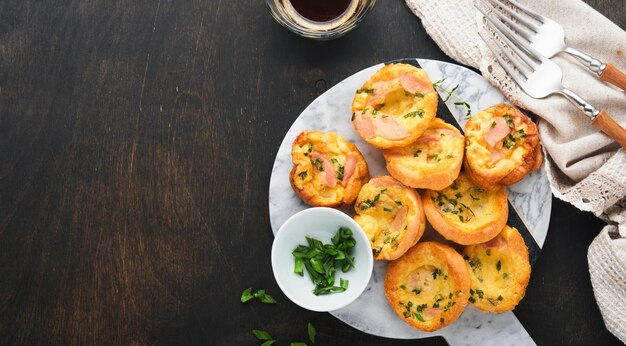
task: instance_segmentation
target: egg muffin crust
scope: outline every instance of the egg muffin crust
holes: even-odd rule
[[[425,218],[420,197],[415,190],[407,187],[391,177],[387,176],[374,177],[366,184],[362,188],[358,195],[355,205],[356,214],[354,218],[368,236],[373,254],[375,260],[392,260],[398,258],[419,240],[423,234],[425,227]]]
[[[530,277],[531,269],[529,261],[528,250],[519,232],[513,227],[505,226],[501,233],[493,239],[486,243],[466,246],[463,251],[463,256],[470,274],[471,284],[469,302],[474,306],[482,311],[498,313],[513,310],[524,296]]]
[[[381,149],[404,146],[414,142],[427,128],[430,122],[435,116],[437,108],[438,95],[425,71],[411,65],[398,63],[386,65],[377,72],[357,90],[352,105],[352,122],[357,132],[365,141],[374,146]]]
[[[427,130],[413,143],[403,147],[382,150],[386,162],[386,166],[391,176],[397,179],[404,184],[411,187],[435,190],[440,190],[450,185],[457,177],[461,169],[465,147],[464,146],[464,137],[457,128],[436,117],[431,122]]]
[[[465,125],[466,151],[464,167],[470,178],[478,185],[484,188],[489,188],[498,184],[505,185],[511,185],[519,181],[530,172],[540,168],[542,161],[541,147],[536,125],[525,115],[515,108],[503,104],[499,104],[482,111],[471,117]]]
[[[389,263],[384,284],[385,295],[389,303],[398,316],[414,328],[424,331],[434,331],[453,323],[461,314],[468,303],[470,282],[468,270],[461,255],[449,246],[434,242],[422,242],[413,247],[398,259]]]
[[[363,156],[355,145],[349,142],[335,132],[305,131],[299,134],[292,144],[292,157],[293,167],[289,176],[291,185],[295,193],[306,203],[313,206],[344,207],[354,202],[362,186],[369,178],[369,174],[367,164]]]
[[[508,202],[505,189],[501,186],[497,186],[489,190],[484,189],[476,185],[467,177],[465,173],[461,172],[456,180],[448,187],[440,191],[425,190],[422,197],[425,213],[428,221],[436,231],[449,240],[462,245],[475,244],[485,242],[496,236],[505,225],[508,218]]]

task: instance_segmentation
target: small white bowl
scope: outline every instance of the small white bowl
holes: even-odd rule
[[[277,233],[272,246],[271,259],[273,272],[278,285],[286,296],[296,304],[308,310],[323,312],[337,310],[353,302],[366,288],[372,274],[373,266],[373,257],[368,238],[359,225],[349,216],[333,208],[316,207],[303,210],[290,217],[281,227]],[[335,276],[335,285],[338,286],[341,278],[349,280],[349,284],[346,291],[317,296],[313,294],[314,285],[305,268],[303,277],[294,273],[295,260],[292,252],[299,245],[308,245],[306,240],[307,236],[320,240],[325,244],[331,243],[331,239],[341,227],[351,228],[356,244],[351,253],[355,258],[355,266],[345,274],[341,269],[337,269]]]

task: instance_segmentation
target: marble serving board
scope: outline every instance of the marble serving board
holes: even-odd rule
[[[533,345],[533,341],[513,313],[491,314],[481,312],[469,305],[454,324],[435,332],[421,332],[409,326],[394,313],[386,300],[383,288],[387,262],[375,261],[372,277],[365,292],[355,301],[346,307],[330,313],[347,324],[368,334],[397,339],[416,339],[442,335],[450,345]],[[299,211],[308,208],[291,189],[288,175],[292,167],[291,156],[291,143],[302,130],[335,131],[356,145],[367,160],[371,176],[388,175],[381,152],[362,140],[355,131],[351,122],[351,104],[356,90],[373,74],[385,64],[379,64],[363,70],[347,78],[314,100],[299,116],[286,134],[277,154],[271,175],[269,197],[270,222],[274,235],[289,217]],[[529,175],[520,182],[507,188],[511,216],[508,222],[519,228],[524,228],[525,241],[529,245],[531,262],[535,262],[547,234],[551,207],[551,194],[544,167]],[[455,95],[447,101],[445,112],[456,120],[462,130],[466,120],[467,109],[463,106],[455,105],[454,101],[463,100],[471,106],[472,114],[497,103],[505,102],[504,97],[481,76],[466,68],[453,64],[423,59],[405,59],[394,62],[403,62],[422,67],[433,81],[443,80],[442,88],[450,90],[458,84]],[[428,225],[422,240],[435,240],[448,243]],[[445,98],[446,92],[438,89],[441,97]],[[343,210],[351,216],[355,213],[351,210]]]

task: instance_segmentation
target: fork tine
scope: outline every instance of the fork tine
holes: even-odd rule
[[[546,17],[543,16],[536,12],[535,12],[527,7],[514,0],[508,0],[508,2],[512,4],[531,17],[542,23],[546,23],[545,22]]]
[[[539,28],[538,26],[531,22],[521,16],[510,7],[506,5],[499,0],[489,0],[496,3],[499,7],[503,9],[513,17],[535,32],[538,32]],[[508,22],[509,21],[511,20],[507,18]]]
[[[532,58],[540,59],[541,54],[533,50],[529,47],[521,43],[510,30],[503,25],[495,25],[495,27],[490,25],[490,28],[496,32],[501,39],[508,45],[510,49],[533,70],[537,70],[538,65]]]
[[[486,29],[482,28],[484,29],[478,33],[487,44],[488,48],[492,51],[499,63],[507,73],[520,87],[524,88],[525,80],[520,77],[520,72],[515,71],[509,64],[505,62],[497,51],[492,48],[490,44],[488,44],[489,39],[484,36],[483,32],[486,32]],[[491,41],[495,41],[503,53],[508,57],[507,52],[501,44],[497,40],[493,39]],[[527,78],[524,74],[523,77],[527,79]]]
[[[488,19],[487,25],[500,37],[507,40],[505,42],[511,47],[516,48],[514,44],[512,44],[510,39],[507,39],[507,34],[512,34],[512,32],[504,25],[498,21],[494,20],[486,15],[482,10],[483,9],[478,8],[481,13]],[[518,49],[514,51],[519,58],[532,69],[525,68],[527,67],[521,63],[515,64],[525,77],[530,75],[536,67],[536,64],[525,54],[521,52]],[[504,54],[508,53],[508,50],[500,47]],[[507,55],[513,64],[515,62]],[[500,42],[494,39],[499,45]]]
[[[532,40],[532,36],[525,30],[522,27],[511,21],[511,19],[505,16],[498,10],[489,3],[484,0],[481,0],[486,7],[491,10],[491,12],[495,14],[501,21],[505,23],[514,30],[521,36],[530,42]],[[495,23],[495,19],[488,15],[478,7],[477,7],[481,13],[495,25],[499,25]]]

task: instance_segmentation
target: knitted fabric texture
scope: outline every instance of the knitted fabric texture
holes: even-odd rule
[[[626,316],[624,313],[626,306],[626,264],[624,260],[626,257],[626,238],[619,238],[617,231],[615,226],[607,226],[593,242],[589,248],[588,253],[589,269],[591,281],[593,285],[598,304],[608,330],[618,337],[621,341],[626,343]]]
[[[626,154],[614,141],[594,128],[588,118],[564,98],[556,95],[541,99],[534,99],[525,94],[506,73],[479,35],[480,30],[491,36],[484,24],[484,19],[471,0],[406,0],[407,5],[421,20],[426,31],[446,54],[461,63],[477,68],[488,81],[500,90],[510,102],[537,115],[539,133],[545,152],[547,173],[554,195],[585,211],[590,211],[609,223],[600,233],[589,249],[588,258],[594,292],[608,329],[626,343],[626,316],[624,279],[626,275],[626,238],[626,212]],[[605,62],[611,62],[622,71],[626,71],[626,32],[580,0],[557,1],[525,0],[524,5],[554,20],[563,26],[568,45],[583,51]],[[626,127],[626,93],[605,83],[573,58],[562,53],[551,59],[563,70],[563,85],[570,88],[597,107],[605,109],[622,127]]]

